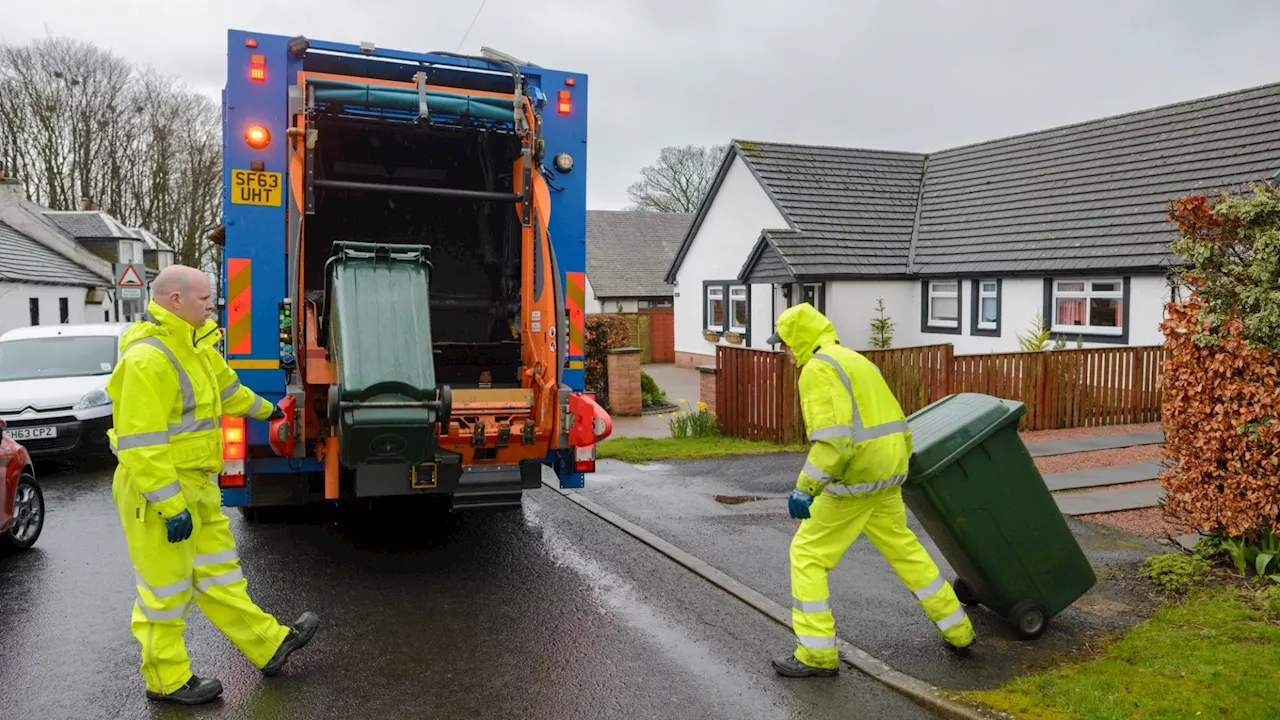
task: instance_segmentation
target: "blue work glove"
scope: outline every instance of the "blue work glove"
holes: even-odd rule
[[[192,518],[188,510],[184,509],[183,511],[173,517],[167,518],[165,522],[168,534],[168,541],[171,543],[181,542],[189,538],[193,531],[193,527]]]
[[[793,489],[788,499],[788,508],[791,517],[795,519],[806,519],[810,517],[810,506],[814,499],[814,496],[805,493],[798,489]]]

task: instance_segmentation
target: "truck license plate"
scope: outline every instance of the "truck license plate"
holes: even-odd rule
[[[255,171],[236,169],[231,172],[231,199],[233,204],[241,204],[265,206],[280,206],[282,202],[282,174],[278,172]]]
[[[44,427],[10,428],[5,431],[13,440],[18,441],[53,438],[57,438],[57,427]]]

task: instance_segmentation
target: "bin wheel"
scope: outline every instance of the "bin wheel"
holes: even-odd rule
[[[962,578],[956,578],[953,584],[954,591],[959,601],[966,606],[975,606],[981,604],[973,588],[967,581]]]
[[[1013,606],[1008,615],[1007,620],[1008,624],[1015,636],[1022,640],[1030,640],[1039,637],[1044,631],[1048,622],[1048,614],[1044,606],[1033,600],[1022,600]]]

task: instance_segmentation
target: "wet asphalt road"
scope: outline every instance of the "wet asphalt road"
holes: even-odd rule
[[[1029,643],[1016,640],[1002,618],[982,607],[968,609],[980,642],[968,658],[951,653],[919,606],[877,550],[861,536],[829,577],[838,635],[896,668],[940,687],[961,690],[991,688],[1057,655],[1079,651],[1083,638],[1126,628],[1141,619],[1133,611],[1143,599],[1123,583],[1107,581],[1109,574],[1132,573],[1137,562],[1162,549],[1154,542],[1067,520],[1100,579],[1096,588],[1051,621],[1043,636]],[[804,459],[801,453],[633,465],[613,460],[600,461],[581,494],[706,562],[786,607],[791,606],[788,548],[799,522],[789,517],[785,502]],[[949,581],[955,577],[944,557],[908,510],[908,522]],[[715,497],[736,498],[739,502],[719,502]]]
[[[192,709],[147,703],[138,671],[138,646],[127,629],[134,584],[109,492],[110,470],[47,475],[42,478],[49,515],[43,534],[33,551],[0,561],[0,716],[8,720],[59,718],[558,718],[928,718],[930,714],[853,670],[836,679],[786,680],[772,674],[767,658],[791,650],[790,634],[737,601],[548,489],[529,492],[522,511],[500,515],[442,515],[425,507],[336,525],[330,516],[293,517],[289,523],[249,523],[230,511],[252,597],[286,623],[308,608],[319,612],[323,624],[312,645],[292,657],[283,676],[264,680],[196,610],[188,615],[187,644],[197,673],[221,678],[227,691],[215,705]]]

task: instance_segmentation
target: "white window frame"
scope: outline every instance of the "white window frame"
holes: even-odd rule
[[[714,320],[714,313],[712,309],[712,302],[716,300],[721,302],[723,310],[722,317],[728,319],[728,309],[726,299],[724,296],[724,286],[720,285],[709,285],[706,289],[706,293],[705,298],[707,325],[706,329],[720,332],[724,332],[724,324],[716,324]]]
[[[1123,278],[1098,277],[1100,278],[1054,278],[1051,296],[1051,331],[1068,335],[1110,335],[1119,336],[1124,334],[1124,287]],[[1115,299],[1121,302],[1121,325],[1114,327],[1093,325],[1091,300],[1097,298]],[[1060,299],[1084,298],[1086,325],[1063,325],[1058,323],[1058,304]],[[1083,291],[1061,290],[1062,284],[1081,284],[1085,285]],[[1115,284],[1115,291],[1093,289],[1095,284]]]
[[[729,298],[726,306],[728,313],[726,317],[731,331],[745,334],[747,330],[747,325],[750,321],[750,291],[748,286],[742,285],[729,286]],[[733,306],[740,302],[744,307],[747,318],[745,323],[741,325],[736,324],[736,313]]]
[[[999,299],[999,286],[996,280],[983,280],[978,281],[977,320],[976,328],[983,330],[997,330],[1000,314]],[[993,299],[996,303],[996,320],[988,321],[983,319],[983,308],[985,299]],[[987,290],[989,284],[991,289]]]
[[[960,325],[961,306],[960,297],[960,280],[928,280],[927,307],[927,320],[926,325],[930,327],[950,329],[959,329]],[[956,315],[954,320],[938,319],[934,313],[934,298],[953,298],[956,302]],[[954,291],[948,292],[935,290],[935,286],[949,284],[954,287]]]

